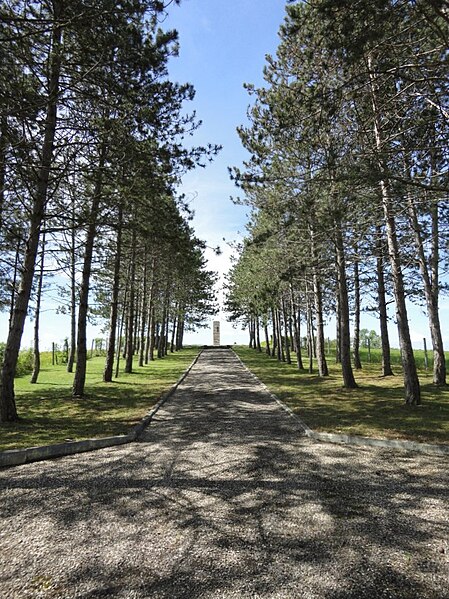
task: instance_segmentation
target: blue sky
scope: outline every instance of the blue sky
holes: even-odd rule
[[[180,44],[180,56],[172,60],[169,67],[170,79],[192,83],[196,90],[196,97],[192,104],[203,124],[194,138],[194,144],[216,143],[224,147],[214,162],[205,169],[198,169],[184,177],[181,191],[194,199],[191,204],[195,212],[194,226],[199,237],[206,240],[211,247],[219,245],[223,251],[222,256],[216,258],[210,250],[207,255],[211,269],[224,273],[229,269],[231,249],[223,240],[232,241],[239,238],[245,232],[246,208],[231,203],[230,196],[236,196],[239,192],[229,178],[228,167],[241,164],[247,154],[240,144],[236,127],[246,122],[246,112],[251,100],[243,85],[247,83],[262,84],[266,54],[274,54],[278,43],[278,31],[285,14],[285,0],[184,0],[179,7],[172,6],[164,26],[178,29]],[[226,322],[225,315],[220,314],[222,343],[246,343],[248,338],[246,333]],[[186,341],[192,343],[212,343],[212,334],[210,329],[187,335]]]

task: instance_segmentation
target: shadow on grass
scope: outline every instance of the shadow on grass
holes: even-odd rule
[[[422,381],[421,387],[423,404],[419,406],[406,406],[404,401],[402,376],[384,377],[379,375],[378,365],[372,364],[355,373],[359,388],[355,389],[343,389],[341,375],[334,364],[330,364],[331,373],[329,377],[323,378],[304,372],[299,372],[293,364],[289,365],[248,349],[239,347],[236,351],[246,364],[275,394],[301,416],[308,425],[316,430],[379,437],[410,439],[423,442],[438,443],[449,443],[449,387],[443,388],[432,385],[429,373],[421,373]]]
[[[73,398],[70,393],[74,375],[66,372],[64,366],[43,368],[39,383],[32,385],[24,378],[17,380],[16,401],[20,418],[19,422],[1,424],[0,450],[59,443],[67,439],[75,440],[124,434],[145,415],[165,391],[172,386],[198,353],[197,348],[190,348],[182,352],[170,354],[163,359],[155,361],[141,368],[136,365],[133,374],[121,373],[119,378],[110,383],[103,383],[102,378],[104,358],[89,359],[85,393],[82,398]]]

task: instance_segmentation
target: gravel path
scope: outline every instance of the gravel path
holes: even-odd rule
[[[447,458],[318,443],[300,435],[295,420],[287,415],[241,366],[230,349],[205,351],[182,385],[157,416],[139,443],[3,470],[0,474],[0,598],[11,598],[220,598],[449,599],[448,467]]]

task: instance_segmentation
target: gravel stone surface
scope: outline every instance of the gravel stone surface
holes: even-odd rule
[[[185,598],[430,599],[449,599],[449,471],[447,458],[372,448],[368,449],[316,442],[302,435],[298,425],[243,368],[231,350],[205,350],[187,378],[159,412],[138,443],[2,470],[0,474],[0,597],[4,599]]]

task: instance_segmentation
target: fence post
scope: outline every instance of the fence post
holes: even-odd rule
[[[55,344],[56,343],[52,342],[52,366],[56,365],[55,364]]]

